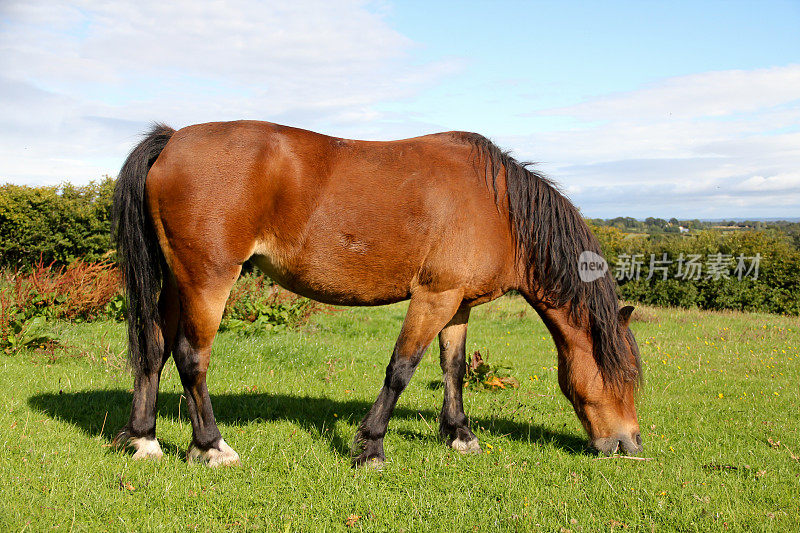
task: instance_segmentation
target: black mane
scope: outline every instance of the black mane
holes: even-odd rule
[[[530,168],[533,163],[519,162],[486,138],[475,133],[458,133],[459,137],[471,144],[476,154],[475,162],[485,169],[486,182],[491,176],[491,185],[496,201],[500,203],[497,178],[503,172],[505,178],[507,207],[511,226],[516,240],[517,259],[523,261],[531,285],[542,290],[546,304],[555,307],[569,306],[572,319],[577,322],[588,316],[594,348],[594,357],[605,381],[617,385],[637,379],[641,374],[640,363],[637,356],[635,366],[630,366],[622,338],[627,333],[620,330],[616,284],[610,272],[592,282],[585,282],[580,279],[578,267],[580,254],[587,250],[602,256],[599,244],[576,207],[561,193],[555,183],[542,174]]]

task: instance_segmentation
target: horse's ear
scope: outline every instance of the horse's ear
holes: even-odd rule
[[[619,311],[619,321],[622,327],[624,328],[628,327],[632,313],[634,310],[634,306],[623,306]]]

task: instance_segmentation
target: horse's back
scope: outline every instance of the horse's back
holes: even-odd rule
[[[407,298],[416,285],[426,284],[446,286],[490,279],[493,285],[512,252],[508,226],[500,218],[493,197],[471,159],[470,148],[455,134],[447,133],[389,142],[346,140],[264,122],[242,121],[191,126],[176,132],[149,173],[147,188],[152,214],[170,267],[184,268],[196,276],[209,265],[239,263],[251,258],[275,280],[292,290],[323,301],[350,304],[383,303]],[[475,286],[475,296],[486,289]]]

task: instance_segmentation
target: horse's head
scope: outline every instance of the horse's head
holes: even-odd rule
[[[588,434],[592,446],[600,452],[610,454],[620,450],[629,453],[639,453],[643,448],[634,400],[640,373],[638,346],[628,324],[634,307],[626,306],[619,311],[617,332],[618,338],[597,347],[597,335],[587,336],[579,335],[559,347],[559,383],[563,392],[571,402],[577,415]],[[597,350],[608,350],[613,348],[618,352],[612,358],[607,354],[597,354]],[[600,368],[598,361],[604,361],[604,368]]]

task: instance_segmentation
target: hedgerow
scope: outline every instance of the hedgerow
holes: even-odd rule
[[[705,309],[730,309],[792,315],[800,315],[800,253],[788,235],[773,230],[757,231],[725,232],[709,230],[692,235],[649,235],[630,236],[613,227],[592,227],[599,239],[613,276],[617,277],[622,298],[651,305],[690,307]],[[680,271],[691,256],[697,257],[705,269],[692,276]],[[632,271],[622,272],[621,265],[630,267],[634,257],[641,262],[637,275],[630,275]],[[758,271],[736,272],[740,257],[748,269],[757,263]],[[717,271],[708,271],[711,262],[717,263]]]
[[[694,307],[708,309],[734,309],[796,315],[800,314],[800,252],[790,234],[773,229],[726,232],[712,230],[692,231],[691,236],[668,233],[631,235],[613,226],[592,224],[612,269],[626,256],[640,255],[643,262],[638,279],[628,278],[619,279],[621,297],[652,305]],[[30,187],[7,184],[0,187],[0,268],[17,273],[33,272],[40,265],[50,265],[54,268],[66,267],[78,260],[84,263],[115,262],[110,226],[110,210],[115,180],[107,178],[84,186],[65,184],[56,187]],[[723,276],[718,278],[703,275],[696,279],[680,278],[676,275],[681,254],[707,256],[720,253],[734,259],[740,255],[760,257],[758,277]],[[279,299],[269,302],[242,297],[240,303],[229,307],[227,328],[245,329],[241,316],[255,316],[258,323],[273,325],[287,317],[288,322],[299,321],[304,312],[302,301],[296,304]],[[671,260],[666,281],[659,275],[650,276],[649,256],[660,258],[666,253]],[[235,289],[232,302],[239,298]],[[118,300],[116,306],[120,308],[123,300]]]
[[[108,177],[98,182],[92,182],[84,186],[76,186],[66,183],[56,187],[31,187],[8,184],[0,186],[0,268],[29,271],[39,262],[47,265],[64,266],[78,259],[87,262],[94,262],[110,258],[112,248],[110,225],[110,210],[115,180]]]

